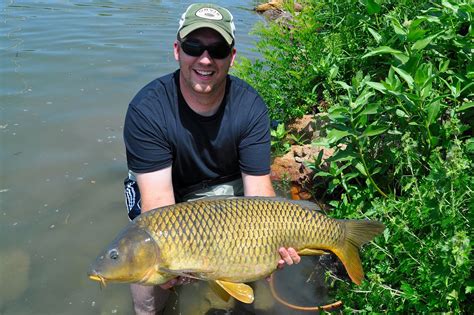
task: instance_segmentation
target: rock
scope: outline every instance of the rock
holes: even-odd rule
[[[272,0],[270,2],[258,5],[255,9],[258,13],[262,13],[271,10],[281,10],[283,5],[283,0]]]
[[[299,3],[295,2],[294,4],[294,8],[295,12],[301,12],[303,8],[303,6]]]
[[[324,161],[334,154],[334,149],[330,149],[310,144],[317,140],[320,136],[325,134],[324,127],[327,123],[327,116],[323,114],[306,115],[299,119],[288,125],[288,134],[294,136],[287,139],[292,144],[289,152],[282,156],[274,158],[271,168],[271,179],[280,182],[289,182],[291,199],[311,199],[311,189],[313,185],[313,179],[314,171],[308,165],[313,162],[322,150],[322,161]],[[328,166],[323,162],[321,167],[324,169]]]
[[[298,194],[303,193],[302,199],[309,199],[305,187],[310,187],[314,171],[308,167],[306,163],[312,163],[321,151],[323,151],[323,160],[326,159],[332,155],[334,150],[308,144],[306,145],[292,145],[290,151],[281,157],[276,157],[273,162],[271,168],[271,176],[272,180],[279,181],[286,180],[291,182],[291,183],[300,187]]]
[[[266,3],[261,4],[255,7],[255,11],[259,13],[262,13],[271,10],[283,10],[283,6],[284,2],[283,0],[273,0]],[[294,2],[293,8],[295,12],[301,12],[303,8],[303,7],[300,3]]]
[[[296,138],[299,138],[299,142],[303,142],[302,143],[311,141],[316,140],[321,137],[326,135],[324,127],[325,127],[328,121],[326,114],[318,114],[314,115],[305,115],[302,117],[295,120],[295,121],[288,125],[287,129],[289,134],[296,135]],[[293,141],[295,140],[289,139],[287,140],[295,142]]]
[[[267,18],[267,20],[272,21],[287,29],[293,29],[294,25],[293,21],[294,19],[293,14],[284,10],[283,5],[283,0],[272,0],[270,2],[258,5],[254,10],[261,14]],[[294,3],[294,13],[300,12],[302,8],[300,4]]]

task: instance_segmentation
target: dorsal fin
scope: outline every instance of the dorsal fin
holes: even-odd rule
[[[207,200],[214,200],[231,199],[229,200],[236,199],[245,199],[266,200],[278,202],[287,202],[292,203],[298,205],[303,208],[312,210],[321,211],[322,211],[320,207],[316,203],[306,200],[294,200],[282,197],[275,197],[253,196],[233,196],[224,195],[220,196],[210,196],[199,199],[204,201]]]

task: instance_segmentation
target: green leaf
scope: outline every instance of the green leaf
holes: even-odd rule
[[[380,4],[373,0],[367,0],[367,11],[369,15],[375,14],[380,12],[381,8]]]
[[[402,283],[401,287],[402,291],[408,295],[408,296],[412,296],[416,295],[416,291],[407,283],[408,282],[402,281]]]
[[[344,107],[338,106],[337,108],[336,106],[331,108],[330,109],[328,112],[328,118],[333,121],[348,117],[349,113],[348,109]]]
[[[429,103],[428,112],[428,122],[430,125],[434,123],[434,122],[437,118],[440,110],[440,102],[434,102],[430,104]]]
[[[351,86],[350,86],[344,82],[342,81],[335,81],[335,83],[339,84],[341,87],[347,90],[351,90]]]
[[[474,138],[468,138],[470,139],[466,140],[466,151],[470,153],[474,153]]]
[[[347,131],[334,129],[332,129],[328,131],[327,138],[328,138],[330,143],[332,143],[336,142],[349,135],[351,135],[351,133]]]
[[[352,161],[354,158],[354,152],[346,149],[347,150],[341,150],[337,151],[337,153],[330,157],[325,161],[329,162],[333,162]]]
[[[457,14],[458,10],[458,7],[457,6],[453,6],[449,1],[443,0],[441,2],[442,6],[444,6],[444,7],[449,9],[453,11],[453,13]]]
[[[355,106],[358,107],[362,105],[364,105],[368,102],[369,98],[376,94],[372,93],[374,92],[368,92],[368,91],[366,88],[363,93],[360,94],[354,102]]]
[[[314,178],[319,177],[326,177],[333,176],[330,173],[321,171],[316,173],[313,176]]]
[[[458,112],[460,112],[470,108],[474,107],[474,102],[467,102],[465,103],[455,110]]]
[[[410,59],[406,54],[402,53],[396,53],[392,55],[397,59],[403,64],[407,63]]]
[[[372,50],[368,53],[362,56],[362,58],[366,58],[371,56],[383,54],[403,54],[403,52],[392,48],[388,46],[381,46]]]
[[[421,50],[425,48],[426,46],[430,44],[432,40],[436,38],[440,33],[433,35],[423,39],[417,41],[412,45],[411,49],[414,50]]]
[[[362,136],[369,137],[373,136],[378,135],[385,132],[385,131],[390,127],[386,126],[371,125],[367,127],[363,133]]]
[[[367,176],[366,170],[365,169],[363,165],[362,166],[362,162],[361,164],[360,162],[356,164],[355,167],[359,172],[365,176]]]
[[[368,103],[364,110],[359,114],[361,115],[370,115],[375,114],[377,113],[380,106],[380,104],[376,103],[370,103],[369,105]]]
[[[408,41],[414,41],[418,40],[424,36],[426,32],[427,31],[417,27],[413,27],[411,24],[408,35],[407,37]]]
[[[450,60],[448,59],[445,60],[440,62],[439,66],[439,70],[441,73],[446,72],[449,66]]]
[[[324,150],[321,149],[317,156],[314,160],[314,164],[317,168],[318,167],[321,165],[323,156],[324,154]]]
[[[409,117],[406,112],[400,109],[396,109],[396,111],[395,112],[398,117],[400,117],[404,118]]]
[[[337,76],[339,68],[337,65],[333,65],[330,70],[329,73],[329,79],[332,80]]]
[[[414,81],[411,75],[407,72],[406,71],[396,67],[392,66],[392,67],[397,74],[401,76],[404,81],[407,82],[408,85],[410,89],[414,87],[413,86]]]
[[[386,91],[387,93],[387,89],[382,83],[376,82],[367,82],[367,85],[385,94]]]
[[[368,27],[368,30],[371,34],[377,43],[380,43],[382,40],[382,36],[374,30],[372,28]]]
[[[403,37],[407,35],[407,33],[406,31],[397,19],[392,17],[391,19],[390,17],[392,24],[392,26],[396,34],[401,36]]]

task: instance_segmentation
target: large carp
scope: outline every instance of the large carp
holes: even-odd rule
[[[293,247],[301,255],[314,255],[331,252],[337,255],[345,267],[353,283],[360,284],[364,276],[358,250],[361,245],[369,241],[384,230],[384,225],[378,221],[360,220],[341,220],[333,219],[321,213],[317,204],[305,201],[295,201],[282,198],[250,197],[222,197],[197,200],[159,208],[143,213],[128,224],[93,264],[89,273],[89,277],[104,284],[108,281],[140,283],[146,285],[162,284],[178,276],[185,276],[208,281],[219,286],[236,299],[246,303],[252,303],[254,298],[252,288],[244,283],[254,281],[268,276],[276,269],[280,256],[278,251],[280,247]]]

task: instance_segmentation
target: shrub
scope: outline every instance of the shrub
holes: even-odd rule
[[[380,42],[391,42],[393,35],[387,35],[393,27],[380,17],[384,14],[404,15],[408,18],[414,16],[420,7],[426,6],[426,1],[406,0],[362,0],[319,0],[317,1],[302,1],[304,10],[298,14],[294,13],[294,18],[291,22],[275,23],[260,23],[253,32],[260,37],[256,50],[262,57],[254,61],[241,57],[234,68],[235,73],[247,81],[257,89],[269,106],[271,118],[280,122],[286,123],[305,114],[326,110],[325,104],[331,104],[336,94],[335,81],[354,76],[360,68],[378,69],[383,61],[376,63],[372,60],[360,58],[368,47],[376,45]],[[379,30],[378,34],[373,30]]]
[[[306,1],[305,10],[287,27],[270,24],[256,29],[262,39],[257,48],[263,58],[253,62],[244,59],[237,68],[238,74],[252,83],[268,102],[272,118],[284,123],[303,114],[318,110],[327,111],[328,121],[326,136],[319,143],[335,149],[335,155],[326,161],[330,168],[321,169],[321,155],[314,158],[316,191],[324,191],[336,217],[347,218],[367,217],[380,220],[388,226],[383,235],[365,249],[362,259],[367,279],[360,288],[341,281],[335,281],[337,299],[343,300],[348,311],[403,313],[454,312],[474,313],[471,248],[473,213],[474,162],[473,111],[474,84],[472,0],[399,1],[383,0]],[[277,139],[275,130],[274,146],[285,147]]]

